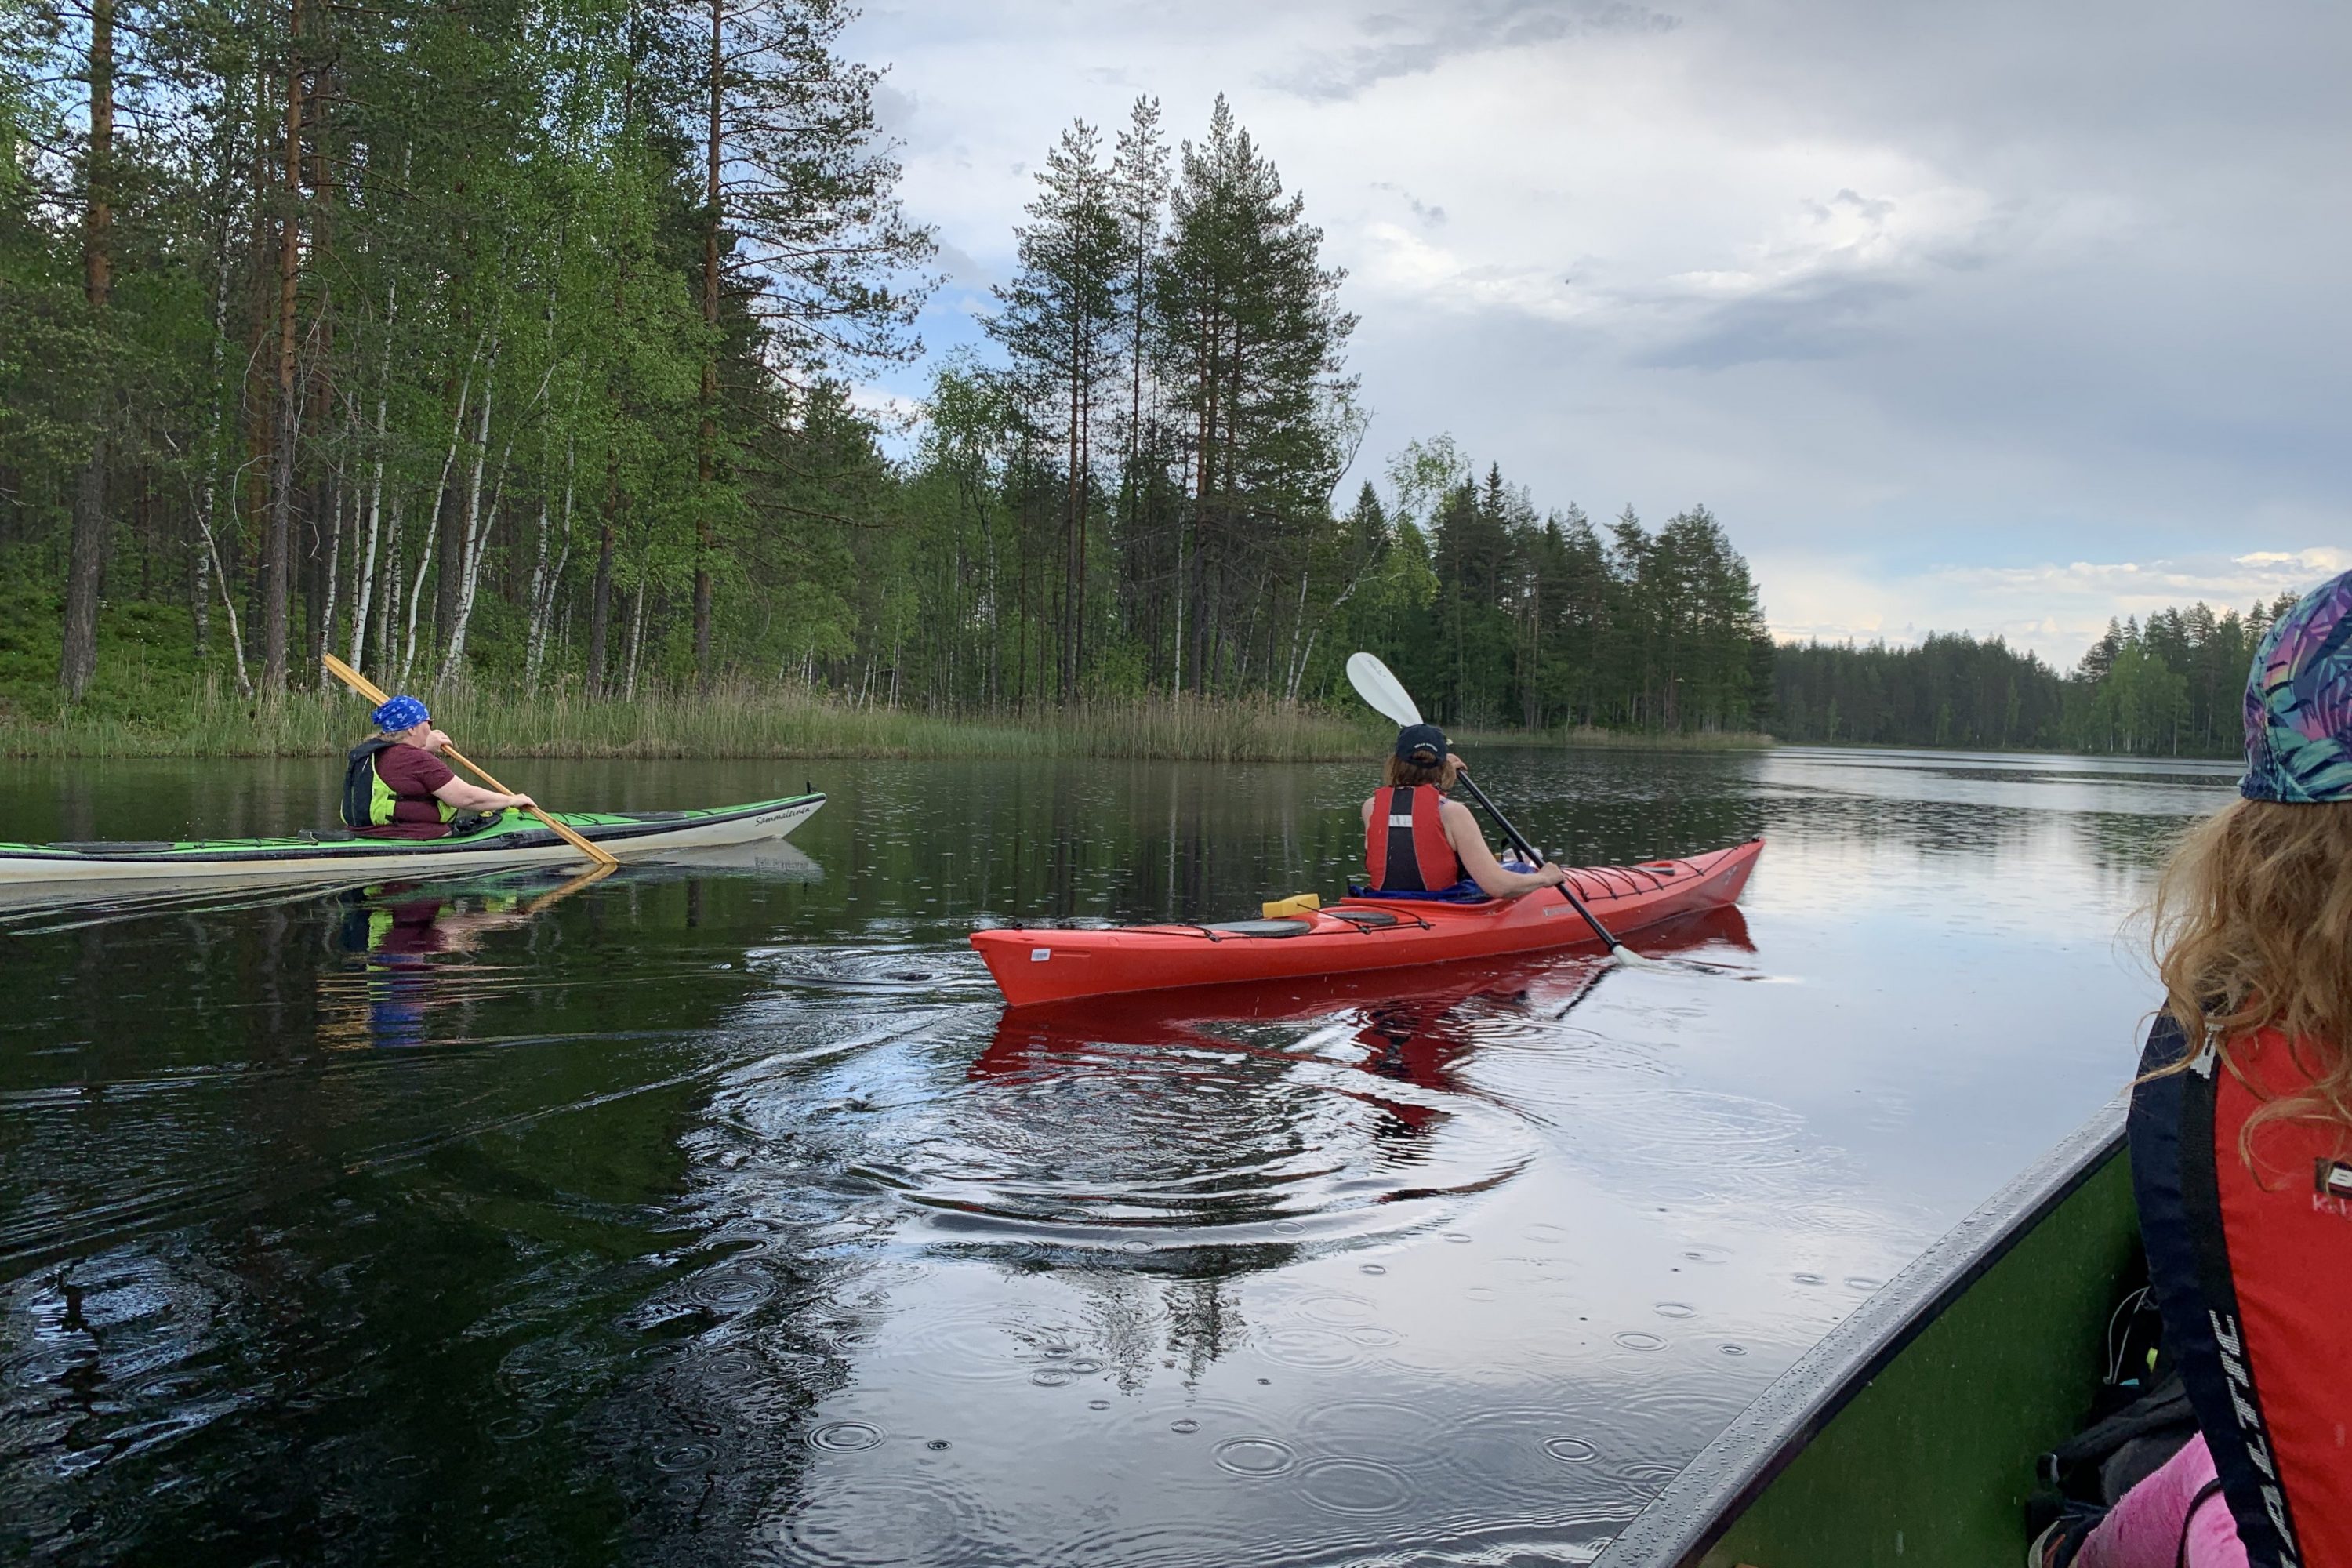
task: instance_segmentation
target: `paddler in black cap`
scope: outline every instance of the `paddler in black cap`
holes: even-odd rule
[[[1470,900],[1477,898],[1513,899],[1562,883],[1565,872],[1549,864],[1528,870],[1507,869],[1494,856],[1468,807],[1446,797],[1461,765],[1439,727],[1425,722],[1402,729],[1385,767],[1384,786],[1363,803],[1369,882],[1364,890],[1378,896]]]

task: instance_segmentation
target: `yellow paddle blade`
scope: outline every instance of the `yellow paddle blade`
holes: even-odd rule
[[[1319,896],[1312,891],[1264,903],[1261,909],[1265,919],[1277,919],[1318,910],[1321,907]]]

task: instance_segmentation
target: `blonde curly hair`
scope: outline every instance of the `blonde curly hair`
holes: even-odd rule
[[[2293,1039],[2312,1082],[2306,1090],[2272,1100],[2250,1117],[2240,1142],[2240,1155],[2252,1164],[2252,1135],[2260,1123],[2283,1119],[2336,1124],[2352,1134],[2352,801],[2295,804],[2241,799],[2197,825],[2178,843],[2161,876],[2151,909],[2151,950],[2166,992],[2164,1007],[2192,1045],[2210,1038],[2232,1074],[2248,1081],[2231,1058],[2231,1046],[2267,1028]]]

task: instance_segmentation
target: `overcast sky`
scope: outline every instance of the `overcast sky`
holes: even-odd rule
[[[948,279],[922,323],[932,352],[975,340],[1044,153],[1072,117],[1115,129],[1138,92],[1160,97],[1172,137],[1198,136],[1221,89],[1321,226],[1360,324],[1349,356],[1374,418],[1360,468],[1374,474],[1407,439],[1445,431],[1550,508],[1577,502],[1599,519],[1630,503],[1651,523],[1703,500],[1751,560],[1777,633],[1910,640],[1932,628],[2001,634],[2069,664],[2112,615],[2201,597],[2241,605],[2352,566],[2352,468],[2345,430],[2352,349],[2352,5],[1853,0],[946,0],[867,9],[846,47],[887,69],[882,109],[905,158],[908,208],[938,227]],[[887,390],[919,393],[920,368],[884,378]]]

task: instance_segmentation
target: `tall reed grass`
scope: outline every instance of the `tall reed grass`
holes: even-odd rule
[[[465,687],[425,693],[438,725],[463,749],[487,758],[940,758],[1017,756],[1300,762],[1360,758],[1378,752],[1386,731],[1376,721],[1262,700],[1145,698],[966,717],[853,705],[803,689],[746,685],[598,700],[568,691],[524,698]],[[66,712],[42,721],[19,713],[0,716],[0,755],[23,758],[319,756],[339,752],[368,731],[363,701],[346,693],[299,692],[260,701],[202,689],[192,692],[171,723]]]

